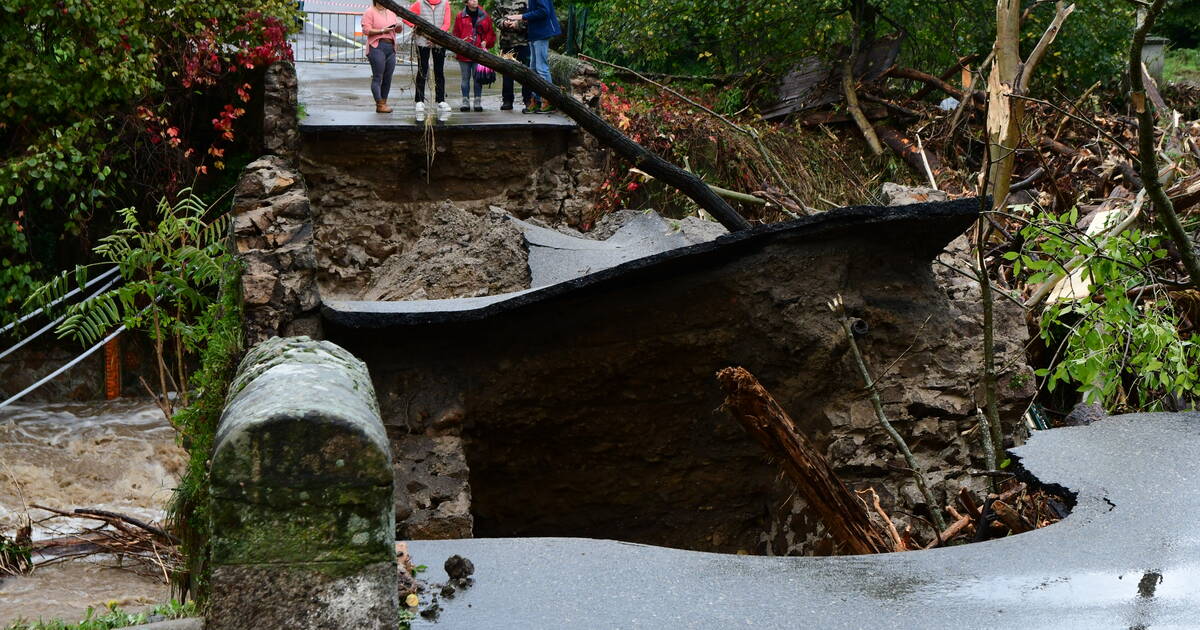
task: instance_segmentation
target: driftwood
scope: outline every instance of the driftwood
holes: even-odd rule
[[[100,521],[101,525],[86,530],[37,541],[30,545],[30,550],[41,558],[36,564],[43,566],[73,559],[101,554],[110,554],[136,561],[132,567],[150,575],[161,577],[165,582],[169,581],[169,574],[182,563],[182,559],[175,546],[179,542],[176,537],[156,526],[126,515],[104,510],[84,508],[67,511],[31,503],[30,507],[52,513],[51,519],[59,517],[78,518]]]
[[[968,515],[963,515],[950,525],[941,533],[939,537],[932,541],[923,548],[927,550],[938,546],[960,534],[971,525],[973,519]]]
[[[1039,140],[1039,148],[1067,157],[1075,158],[1080,156],[1080,152],[1073,148],[1048,136],[1042,136]],[[1141,189],[1143,185],[1142,179],[1137,173],[1132,164],[1124,161],[1116,162],[1115,168],[1125,179],[1133,189]]]
[[[871,520],[863,502],[856,498],[837,477],[828,463],[800,431],[795,423],[770,394],[749,372],[742,368],[732,367],[718,371],[717,377],[726,395],[724,406],[764,448],[768,454],[778,459],[786,472],[796,485],[798,491],[818,514],[836,542],[851,553],[862,554],[893,551],[887,535]]]
[[[695,175],[668,162],[631,139],[609,124],[581,102],[566,94],[521,63],[495,55],[474,46],[442,30],[393,0],[380,0],[380,4],[391,10],[435,44],[490,68],[521,83],[574,120],[585,130],[640,169],[685,194],[732,232],[750,228],[750,223]]]
[[[1014,533],[1023,533],[1031,530],[1033,528],[1027,524],[1013,508],[1003,501],[995,500],[992,504],[992,510],[1007,527]]]

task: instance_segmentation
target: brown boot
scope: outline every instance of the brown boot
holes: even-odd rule
[[[376,113],[390,113],[394,110],[387,105],[386,99],[376,99]]]

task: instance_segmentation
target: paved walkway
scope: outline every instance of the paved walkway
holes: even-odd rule
[[[389,103],[395,110],[390,114],[379,114],[374,111],[374,101],[370,92],[371,70],[366,64],[337,64],[297,62],[299,102],[305,113],[300,122],[301,131],[316,131],[328,128],[364,127],[397,129],[420,128],[414,117],[415,64],[398,63],[393,79]],[[519,85],[515,86],[518,100],[515,110],[501,112],[501,78],[485,89],[483,99],[484,112],[459,112],[461,101],[459,65],[449,54],[445,66],[447,101],[453,109],[447,119],[439,121],[439,125],[465,129],[495,129],[519,127],[568,128],[576,126],[573,120],[559,114],[521,114],[519,100]],[[427,97],[427,113],[436,110],[435,104]]]

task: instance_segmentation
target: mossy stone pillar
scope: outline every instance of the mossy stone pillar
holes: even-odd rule
[[[210,630],[242,630],[249,628],[330,629],[395,629],[398,617],[392,458],[366,365],[335,344],[299,338],[270,338],[251,349],[240,366],[219,424],[211,464],[212,576],[210,608],[205,626]]]

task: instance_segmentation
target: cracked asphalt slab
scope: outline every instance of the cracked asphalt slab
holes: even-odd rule
[[[1200,453],[1200,413],[1116,415],[1091,425],[1036,432],[1025,446],[1010,451],[1027,473],[1046,486],[1075,493],[1076,507],[1064,521],[1029,533],[981,543],[934,550],[879,555],[817,558],[742,556],[676,550],[614,541],[567,538],[413,541],[409,548],[416,561],[430,566],[429,581],[446,581],[440,564],[453,553],[469,557],[476,566],[474,585],[451,599],[441,599],[437,623],[418,617],[413,627],[470,628],[917,628],[1200,628],[1200,536],[1194,522],[1200,511],[1197,458]]]

